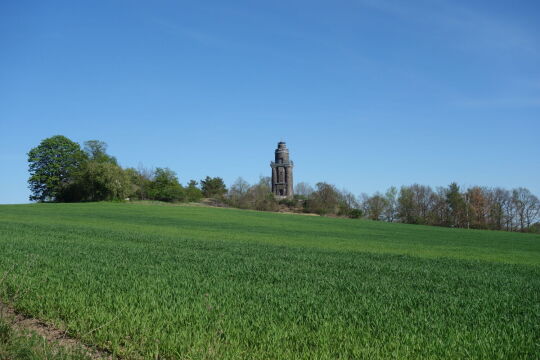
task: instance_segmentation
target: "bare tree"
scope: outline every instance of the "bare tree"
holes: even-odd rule
[[[398,207],[398,203],[397,199],[398,191],[396,187],[392,186],[386,192],[384,196],[386,201],[386,207],[383,214],[384,216],[384,220],[389,222],[393,222],[396,220],[397,216]]]
[[[228,198],[229,202],[232,206],[239,207],[247,207],[246,199],[246,195],[250,189],[250,185],[240,176],[231,186],[228,193]]]
[[[270,189],[269,191],[271,191],[272,184],[272,180],[271,177],[267,176],[262,176],[262,174],[259,178],[259,184],[262,185],[263,185]]]
[[[516,213],[520,231],[526,231],[533,223],[538,216],[539,212],[539,202],[537,197],[531,193],[528,189],[520,187],[512,190],[512,202],[515,208]]]
[[[489,211],[488,202],[488,198],[486,189],[477,186],[473,186],[467,190],[466,194],[467,212],[467,223],[470,224],[470,227],[478,229],[485,229],[487,226],[487,215]]]
[[[353,208],[357,208],[358,206],[355,195],[351,192],[346,189],[342,189],[340,192],[343,201],[346,206],[352,209]]]
[[[430,214],[430,224],[438,226],[449,226],[449,211],[446,199],[446,188],[442,187],[437,187],[432,195],[432,208]]]
[[[514,231],[517,227],[516,223],[517,216],[517,212],[516,207],[512,198],[512,194],[509,190],[505,190],[505,194],[507,197],[503,203],[504,207],[503,206],[504,222],[505,230],[510,231]]]
[[[500,188],[495,188],[490,190],[487,194],[488,210],[488,228],[495,230],[501,230],[505,229],[507,214],[506,215],[507,208],[507,204],[510,200],[510,196],[508,190]]]
[[[366,214],[369,219],[374,220],[384,220],[384,216],[383,216],[386,211],[388,205],[387,200],[383,195],[377,192],[375,194],[367,199],[366,206]]]
[[[352,214],[352,211],[359,208],[359,205],[354,194],[349,191],[345,189],[342,189],[339,193],[339,210],[338,215],[342,215],[349,216]]]
[[[297,195],[307,198],[310,197],[314,190],[312,186],[305,182],[298,182],[295,187],[294,194]]]
[[[401,221],[406,223],[421,224],[426,224],[430,223],[430,218],[432,213],[433,205],[435,201],[435,194],[429,186],[414,184],[410,186],[403,186],[400,190],[398,200],[398,215]]]
[[[249,203],[249,208],[262,211],[278,211],[278,203],[275,198],[271,191],[271,182],[268,177],[261,177],[258,184],[256,184],[250,187],[247,195]]]
[[[317,190],[312,193],[308,200],[306,205],[309,212],[317,213],[321,215],[332,214],[336,214],[339,208],[340,197],[340,193],[335,187],[335,186],[324,182],[320,182],[316,184]]]
[[[527,228],[528,229],[535,223],[539,221],[540,221],[539,216],[540,218],[540,200],[535,195],[531,194],[530,193],[525,211],[525,215]]]
[[[366,193],[361,193],[357,198],[357,202],[361,211],[364,216],[367,216],[368,210],[368,205],[369,195]]]

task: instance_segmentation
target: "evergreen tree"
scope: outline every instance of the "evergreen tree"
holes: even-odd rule
[[[201,180],[201,189],[204,196],[208,198],[211,197],[215,197],[219,198],[223,197],[223,195],[227,193],[227,189],[225,184],[222,178],[218,177],[212,177],[207,176],[204,180]]]
[[[459,187],[456,182],[450,184],[446,193],[446,201],[449,208],[449,221],[450,225],[456,227],[460,227],[464,226],[464,221],[466,209],[466,204]]]

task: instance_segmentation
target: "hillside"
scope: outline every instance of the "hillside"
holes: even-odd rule
[[[454,229],[203,207],[89,203],[85,204],[45,204],[0,206],[0,273],[10,272],[0,290],[0,298],[13,303],[19,311],[67,329],[70,334],[126,358],[187,358],[191,359],[382,358],[533,358],[538,350],[540,314],[540,235]]]

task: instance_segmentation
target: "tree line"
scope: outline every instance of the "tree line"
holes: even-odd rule
[[[320,215],[356,218],[366,218],[371,220],[461,228],[532,232],[540,232],[540,200],[527,189],[522,187],[510,190],[499,188],[490,188],[474,186],[462,190],[458,184],[452,183],[447,187],[439,187],[433,190],[430,186],[415,184],[399,188],[391,187],[384,193],[377,192],[373,195],[363,194],[357,196],[346,190],[340,190],[331,184],[320,182],[313,187],[305,182],[297,183],[294,198],[278,200],[271,193],[271,177],[261,177],[258,183],[251,185],[241,178],[235,181],[230,188],[225,199],[228,205],[240,208],[269,211],[276,211],[283,209],[296,212],[315,213]]]
[[[345,190],[341,191],[328,184],[319,183],[314,191],[308,184],[298,184],[296,194],[301,194],[307,199],[306,206],[311,211],[346,215],[355,217],[360,216],[371,220],[461,228],[532,232],[540,232],[540,200],[527,189],[522,187],[509,190],[502,188],[492,188],[473,186],[463,189],[456,183],[434,189],[429,186],[417,184],[402,186],[399,190],[395,187],[391,187],[384,193],[377,192],[371,195],[363,194],[357,197]]]
[[[83,148],[77,143],[60,134],[43,140],[39,145],[29,151],[28,156],[30,177],[28,181],[31,194],[29,200],[43,202],[49,201],[56,202],[109,201],[130,199],[139,200],[154,200],[172,202],[190,201],[195,202],[205,197],[222,197],[227,191],[226,186],[221,178],[208,176],[199,183],[191,179],[184,187],[179,181],[175,172],[168,168],[156,168],[152,170],[143,167],[137,168],[122,168],[118,163],[115,157],[107,154],[107,144],[98,140],[90,140],[85,142]]]
[[[212,198],[223,204],[239,208],[266,211],[286,211],[313,213],[321,215],[372,219],[370,220],[461,228],[482,229],[529,232],[540,232],[540,200],[526,188],[506,189],[474,186],[464,189],[455,183],[434,189],[429,186],[416,184],[400,187],[390,187],[386,192],[356,196],[347,190],[340,190],[331,184],[320,182],[313,187],[303,181],[296,185],[294,198],[278,200],[271,194],[271,177],[263,177],[253,186],[239,177],[228,190],[222,178],[208,176],[200,181],[190,180],[185,186],[180,183],[176,173],[168,168],[122,168],[114,157],[107,153],[107,144],[97,140],[86,141],[83,147],[60,134],[44,140],[28,153],[30,177],[29,182],[31,193],[30,200],[64,202],[131,200],[154,200],[170,202],[197,202],[204,198]]]

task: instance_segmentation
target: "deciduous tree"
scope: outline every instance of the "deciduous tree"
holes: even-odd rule
[[[185,200],[185,193],[184,189],[179,182],[175,172],[167,168],[156,168],[154,172],[153,180],[150,185],[149,194],[150,199],[170,202]]]
[[[321,215],[332,214],[336,214],[338,210],[339,206],[340,195],[338,191],[335,186],[324,182],[320,182],[316,184],[316,190],[314,191],[306,202],[305,205],[307,211],[317,213]]]
[[[128,197],[131,191],[131,183],[128,175],[121,167],[114,163],[110,162],[100,162],[91,160],[83,164],[81,169],[77,174],[76,179],[72,185],[72,189],[66,197],[66,201],[92,201],[123,200]]]
[[[294,194],[304,199],[307,199],[314,191],[313,187],[307,183],[305,182],[300,182],[295,185]]]
[[[393,222],[397,219],[398,204],[397,199],[398,192],[396,187],[393,186],[388,189],[384,195],[386,203],[386,207],[383,213],[384,218],[386,221]]]
[[[197,202],[202,199],[203,195],[201,189],[197,186],[198,182],[194,180],[190,180],[187,187],[185,189],[186,196],[186,200],[190,202]]]
[[[84,146],[84,150],[90,160],[102,163],[105,162],[112,163],[116,165],[118,164],[116,158],[107,154],[107,145],[105,142],[98,140],[88,140],[90,141],[85,141]]]
[[[86,158],[78,143],[72,141],[66,137],[61,135],[57,135],[41,141],[40,145],[30,150],[28,154],[28,158],[30,177],[28,181],[31,192],[30,200],[34,201],[61,201],[62,193],[73,180],[73,176],[79,168],[81,164]]]

